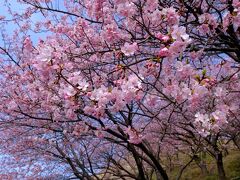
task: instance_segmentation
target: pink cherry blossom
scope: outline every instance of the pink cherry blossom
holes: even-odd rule
[[[237,139],[240,129],[239,115],[240,97],[239,45],[240,5],[239,0],[204,1],[196,0],[192,2],[176,0],[167,1],[151,0],[96,0],[82,1],[64,0],[59,5],[50,0],[21,0],[14,2],[18,8],[12,6],[13,2],[8,0],[3,4],[8,11],[6,17],[0,16],[1,31],[0,56],[0,102],[1,129],[0,150],[3,155],[0,159],[5,174],[10,174],[9,179],[90,179],[94,178],[115,179],[129,178],[134,179],[159,179],[168,180],[172,167],[181,164],[182,156],[189,157],[189,160],[207,152],[218,172],[218,179],[224,180],[224,152],[240,147]],[[169,177],[179,179],[188,167],[189,162],[176,177],[174,173]],[[198,167],[203,167],[204,163],[196,161]]]
[[[52,54],[54,50],[53,48],[49,46],[44,46],[46,47],[39,47],[39,53],[36,57],[37,60],[40,61],[47,62],[51,61],[52,57]]]
[[[181,40],[181,39],[185,41],[189,41],[190,40],[189,36],[186,32],[186,28],[181,26],[182,27],[174,26],[174,28],[171,34],[172,38],[176,40]]]
[[[161,57],[165,57],[170,55],[170,52],[169,51],[166,47],[160,50],[158,55]]]
[[[127,56],[135,55],[133,54],[138,50],[138,46],[136,42],[132,43],[134,44],[125,43],[123,47],[121,49],[122,52]]]

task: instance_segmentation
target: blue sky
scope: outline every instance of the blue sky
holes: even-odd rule
[[[17,24],[14,23],[10,21],[12,18],[8,11],[8,9],[6,6],[5,2],[2,0],[0,0],[0,16],[5,16],[6,18],[4,19],[8,21],[9,22],[8,23],[4,25],[4,26],[6,30],[6,34],[10,35],[12,34],[14,30],[18,28]],[[14,11],[18,13],[21,13],[29,6],[21,4],[16,1],[18,0],[11,0],[10,3],[11,1],[10,5],[13,12]],[[40,33],[38,34],[33,32],[29,32],[29,34],[34,43],[38,42],[38,40],[41,36],[42,40],[45,36],[46,38],[46,33]],[[43,16],[39,13],[32,15],[31,20],[33,22],[41,21],[43,18]],[[2,37],[0,37],[0,45],[2,45],[3,44]]]

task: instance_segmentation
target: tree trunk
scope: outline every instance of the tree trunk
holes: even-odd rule
[[[207,168],[207,166],[205,160],[201,157],[200,159],[200,157],[196,155],[195,154],[194,159],[196,163],[199,167],[201,170],[202,175],[205,176],[209,174],[209,172]]]
[[[163,168],[158,159],[153,155],[151,151],[150,151],[141,143],[142,144],[138,144],[138,146],[151,160],[155,166],[157,173],[157,177],[162,179],[165,180],[169,180],[168,176],[166,172]]]
[[[217,167],[219,180],[226,180],[225,169],[224,171],[223,160],[222,153],[221,152],[217,152],[216,157]]]
[[[206,162],[202,162],[199,166],[200,166],[202,174],[205,176],[209,174],[209,172],[207,168]]]

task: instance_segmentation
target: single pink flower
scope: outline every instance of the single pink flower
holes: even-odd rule
[[[123,47],[121,49],[122,52],[127,56],[135,55],[133,54],[138,50],[138,46],[136,42],[132,43],[134,44],[125,43]]]

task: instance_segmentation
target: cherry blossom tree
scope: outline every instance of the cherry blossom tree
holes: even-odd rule
[[[6,154],[5,161],[6,167],[12,167],[4,170],[12,173],[15,178],[33,178],[60,175],[68,178],[89,179],[134,179],[141,180],[157,178],[166,180],[170,177],[164,157],[178,153],[185,153],[190,157],[190,161],[182,167],[177,178],[180,179],[185,168],[193,161],[198,162],[198,154],[202,152],[210,154],[215,160],[220,180],[226,179],[223,162],[223,152],[227,150],[231,141],[239,148],[238,142],[240,129],[239,111],[240,105],[240,39],[240,2],[236,0],[123,0],[66,0],[62,1],[46,0],[18,0],[19,5],[26,7],[24,12],[14,12],[11,6],[11,1],[6,1],[6,5],[9,9],[9,16],[0,15],[0,21],[2,28],[2,44],[0,48],[1,62],[0,91],[1,133],[1,153]],[[11,36],[4,30],[11,21],[17,25],[16,29]],[[45,35],[36,42],[32,37],[40,34]],[[41,20],[34,21],[33,16],[41,16]]]

